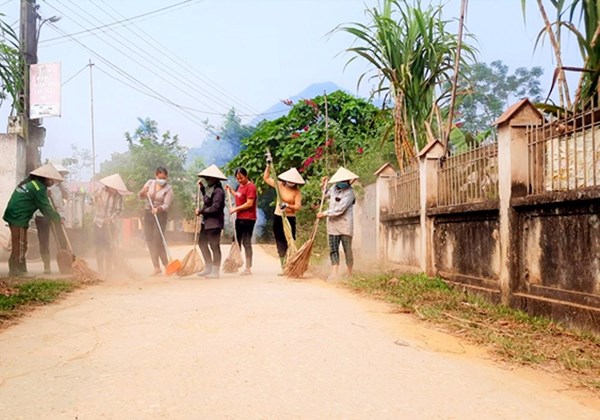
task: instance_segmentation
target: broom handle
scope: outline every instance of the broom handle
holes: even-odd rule
[[[198,235],[200,215],[196,215],[195,219],[194,242],[193,246],[195,247],[198,241]],[[199,210],[200,206],[200,199],[201,191],[200,182],[199,180],[197,191],[197,207]]]
[[[60,225],[67,244],[68,250],[70,254],[73,254],[72,249],[72,247],[65,228],[64,225],[61,219]],[[53,197],[50,194],[48,197],[51,204],[54,210],[56,211],[56,207],[54,203]]]
[[[323,212],[322,211],[327,190],[327,185],[326,183],[322,190],[322,195],[319,210],[319,212]],[[314,240],[316,236],[320,220],[318,217],[315,221],[312,234],[311,235],[311,239]]]
[[[163,242],[168,259],[170,261],[172,260],[169,249],[168,248],[165,237],[162,230],[157,214],[153,212],[154,217],[160,234]],[[154,210],[154,208],[153,204],[149,195],[147,195],[148,201],[152,210]]]
[[[237,238],[235,226],[235,217],[234,215],[230,215],[231,218],[234,223],[233,230],[233,232],[234,242],[237,243]],[[231,195],[229,191],[226,192],[227,195],[228,207],[231,212],[232,206],[232,202]]]

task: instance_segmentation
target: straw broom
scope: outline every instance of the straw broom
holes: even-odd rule
[[[205,265],[197,248],[198,238],[198,233],[200,226],[200,216],[196,216],[194,227],[194,237],[193,248],[186,254],[181,263],[181,266],[177,273],[178,277],[185,277],[204,270]],[[200,184],[198,184],[197,199],[197,208],[200,208],[200,196],[201,198]]]
[[[284,267],[284,275],[293,278],[301,278],[308,268],[312,251],[320,220],[319,218],[316,218],[310,238],[300,247],[297,252],[288,258]],[[326,193],[326,184],[323,190],[319,210],[320,213],[322,210]]]
[[[242,256],[240,247],[238,242],[234,223],[233,236],[234,240],[231,246],[229,255],[224,262],[222,268],[224,273],[236,273],[243,264]],[[229,211],[232,207],[231,197],[229,192],[226,193],[227,197]]]
[[[284,210],[282,213],[282,221],[284,233],[288,247],[286,258],[286,261],[290,259],[292,256],[298,252],[298,249],[294,239],[292,230],[291,225]],[[277,197],[276,206],[279,206],[282,201],[279,188],[279,182],[275,171],[271,154],[268,148],[266,154],[268,162],[270,160],[269,166],[269,170],[270,176],[274,183]]]

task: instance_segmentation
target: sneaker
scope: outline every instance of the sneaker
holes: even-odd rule
[[[252,275],[251,269],[247,268],[240,274],[243,276],[247,276]]]

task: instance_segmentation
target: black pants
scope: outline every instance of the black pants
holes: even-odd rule
[[[286,257],[287,252],[288,248],[288,244],[285,235],[283,224],[283,217],[278,215],[274,215],[273,224],[273,232],[275,239],[278,254],[280,258]],[[296,219],[293,215],[292,217],[288,216],[287,219],[291,225],[292,231],[292,235],[295,240],[296,237]]]
[[[11,254],[9,258],[9,276],[17,276],[23,273],[27,272],[26,260],[27,244],[27,228],[25,228],[9,225],[11,236]]]
[[[45,268],[50,266],[50,253],[49,244],[51,220],[47,217],[41,216],[35,216],[35,225],[36,225],[39,244],[40,254]]]
[[[160,259],[165,267],[168,265],[168,260],[165,248],[159,231],[157,226],[155,217],[150,210],[146,210],[144,216],[144,232],[151,259],[155,268],[160,268]],[[167,221],[167,212],[159,212],[157,214],[159,222],[164,234]]]
[[[202,255],[207,266],[211,265],[220,267],[222,258],[221,253],[220,246],[221,228],[209,229],[205,229],[202,224],[198,241]]]
[[[252,268],[252,259],[253,255],[251,242],[252,238],[253,231],[256,221],[257,220],[240,219],[236,219],[235,223],[235,227],[237,239],[240,244],[244,248],[246,260],[246,268]]]
[[[114,233],[112,224],[101,227],[94,225],[94,237],[96,249],[96,254],[98,269],[98,271],[102,274],[111,272],[113,264],[113,249],[114,245],[113,240]]]

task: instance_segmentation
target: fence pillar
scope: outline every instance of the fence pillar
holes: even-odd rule
[[[519,270],[518,265],[518,243],[520,235],[517,216],[512,208],[511,203],[512,198],[525,196],[528,192],[528,186],[529,154],[526,133],[526,126],[542,122],[542,115],[527,99],[523,99],[509,108],[495,123],[498,128],[498,169],[500,249],[500,272],[499,277],[502,303],[508,305],[511,293],[518,283]]]
[[[389,180],[397,176],[397,172],[390,163],[386,163],[373,174],[376,176],[376,199],[375,226],[377,227],[376,232],[376,254],[380,262],[386,262],[388,259],[387,234],[386,225],[381,222],[381,214],[389,214],[390,206]]]
[[[420,203],[421,247],[421,256],[420,267],[422,271],[431,276],[436,275],[435,261],[433,251],[434,219],[427,216],[427,209],[436,205],[438,196],[438,174],[439,160],[443,155],[444,151],[444,147],[438,140],[434,140],[427,145],[418,155],[419,160],[420,182]]]

